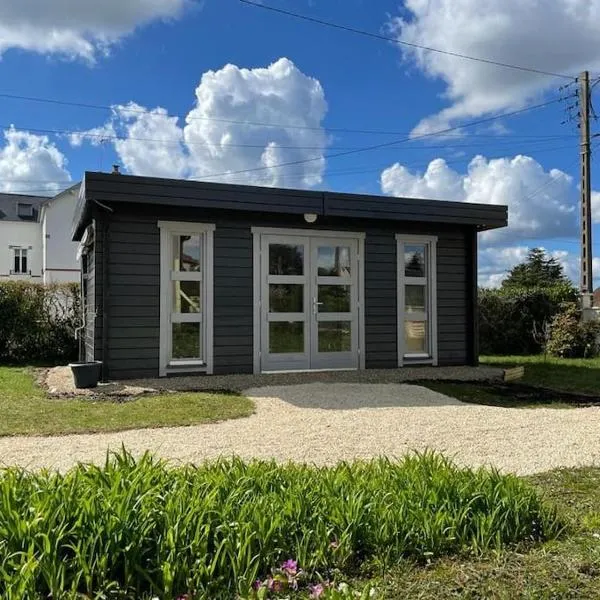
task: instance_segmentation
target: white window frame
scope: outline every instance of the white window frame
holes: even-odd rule
[[[172,221],[158,221],[158,226],[160,230],[160,342],[159,375],[165,376],[171,373],[198,372],[213,373],[213,321],[214,287],[213,281],[214,265],[214,235],[215,225],[210,223],[203,223]],[[185,278],[202,280],[203,310],[200,322],[203,339],[204,360],[179,360],[173,361],[169,360],[172,333],[171,329],[172,279],[171,275],[172,261],[172,235],[198,235],[203,235],[202,258],[202,269],[200,273],[190,273]],[[182,322],[187,319],[183,315]]]
[[[12,252],[12,257],[10,273],[17,275],[27,275],[31,274],[30,263],[31,256],[30,252],[32,249],[31,247],[19,246],[11,246]],[[23,261],[23,252],[25,252],[25,256],[27,264],[27,269],[25,270],[22,269]],[[19,270],[14,269],[15,264],[15,260],[17,257],[17,253],[19,257]]]
[[[437,236],[412,235],[408,234],[396,234],[397,254],[397,328],[398,366],[402,367],[406,364],[430,364],[437,366],[438,362],[437,303]],[[428,324],[427,331],[427,342],[429,349],[429,353],[405,353],[404,343],[405,297],[405,285],[426,285],[426,307],[425,318]],[[405,274],[404,251],[405,245],[424,245],[426,249],[427,264],[426,264],[426,278],[407,278]]]

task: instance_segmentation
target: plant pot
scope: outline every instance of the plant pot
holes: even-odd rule
[[[100,361],[94,361],[88,362],[84,361],[69,363],[73,376],[76,389],[77,388],[93,388],[97,386],[100,378],[102,362]]]

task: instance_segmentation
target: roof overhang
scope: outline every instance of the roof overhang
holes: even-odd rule
[[[507,226],[507,207],[498,205],[367,195],[263,187],[99,173],[87,171],[81,185],[72,231],[73,239],[79,241],[86,227],[91,220],[91,204],[110,206],[121,203],[146,205],[150,204],[182,207],[285,214],[314,213],[318,216],[392,221],[438,223],[471,226],[480,231]]]

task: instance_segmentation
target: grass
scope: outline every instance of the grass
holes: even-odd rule
[[[224,460],[197,466],[171,468],[147,455],[137,461],[124,452],[110,458],[104,467],[78,466],[64,475],[8,469],[0,473],[0,598],[74,598],[77,591],[87,598],[139,598],[153,595],[170,599],[186,593],[191,598],[221,598],[246,597],[254,580],[264,578],[284,560],[295,559],[309,581],[331,578],[345,578],[364,572],[386,572],[399,562],[421,564],[444,556],[470,557],[555,538],[562,526],[551,504],[542,500],[530,484],[513,476],[487,470],[460,469],[441,456],[429,453],[408,456],[396,463],[383,459],[324,468],[259,461]]]
[[[0,436],[17,435],[44,435],[115,431],[151,427],[183,426],[248,416],[253,412],[253,403],[247,398],[234,394],[174,393],[144,396],[118,403],[107,400],[78,399],[74,398],[66,399],[50,398],[36,383],[32,372],[29,368],[0,367]]]
[[[495,366],[508,367],[519,365],[525,365],[525,375],[521,382],[532,385],[564,391],[600,395],[600,358],[588,359],[567,359],[538,356],[491,356],[481,358],[481,363]]]
[[[600,597],[600,468],[585,468],[570,470],[558,470],[532,477],[528,479],[544,497],[556,503],[559,513],[569,526],[567,532],[559,538],[531,548],[527,551],[508,549],[473,558],[446,558],[435,561],[425,568],[405,561],[388,572],[382,582],[378,582],[385,598],[405,598],[422,600],[453,599],[472,600],[482,598],[493,600],[532,599],[564,599],[595,600]]]

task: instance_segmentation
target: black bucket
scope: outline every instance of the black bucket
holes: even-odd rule
[[[76,389],[77,388],[93,388],[97,386],[100,378],[102,362],[100,361],[94,361],[88,362],[83,361],[79,362],[69,363],[72,372]]]

